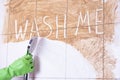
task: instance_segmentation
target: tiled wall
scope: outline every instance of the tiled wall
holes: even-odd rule
[[[17,1],[15,0],[11,0],[10,3],[5,6],[3,4],[4,0],[0,2],[0,7],[2,12],[0,14],[0,68],[6,67],[14,61],[25,54],[28,41],[32,36],[45,37],[39,46],[37,53],[39,53],[38,57],[35,60],[35,64],[36,68],[32,76],[31,73],[30,80],[119,80],[120,78],[120,57],[119,59],[120,53],[120,38],[119,34],[120,18],[119,12],[120,4],[120,0],[28,0],[21,0]],[[18,32],[22,28],[22,32],[23,39],[20,34],[17,40]],[[28,25],[26,30],[25,24],[27,19],[28,21]],[[15,20],[17,20],[17,26],[15,26]],[[18,79],[22,80],[22,76]],[[98,33],[102,31],[104,33]],[[89,21],[88,19],[89,16]],[[91,34],[90,32],[91,29]]]

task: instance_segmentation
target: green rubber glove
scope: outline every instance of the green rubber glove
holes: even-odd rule
[[[23,75],[27,73],[32,72],[34,69],[32,55],[28,54],[20,58],[15,61],[10,65],[9,66],[9,67],[1,69],[0,70],[0,80],[11,80],[13,77]]]

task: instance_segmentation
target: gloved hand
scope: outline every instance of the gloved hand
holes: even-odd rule
[[[0,70],[0,80],[11,80],[13,77],[23,75],[27,73],[32,72],[34,69],[32,55],[28,54],[20,58],[15,61],[10,65],[9,66],[9,67],[1,69]]]

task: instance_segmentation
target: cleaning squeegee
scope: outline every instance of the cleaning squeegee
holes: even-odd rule
[[[29,42],[28,46],[27,47],[27,54],[32,55],[34,54],[32,54],[35,49],[37,46],[38,41],[38,37],[32,37]],[[29,77],[28,73],[24,75],[24,80],[28,80],[28,75]]]

